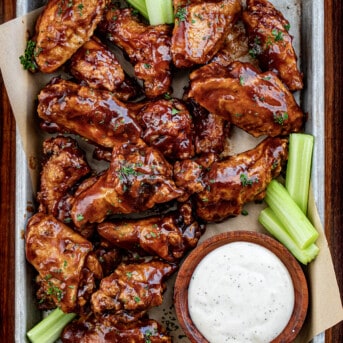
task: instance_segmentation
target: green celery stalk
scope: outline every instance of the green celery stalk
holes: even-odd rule
[[[298,246],[302,249],[306,248],[315,242],[319,235],[317,231],[306,216],[299,207],[293,200],[284,186],[276,180],[274,178],[267,187],[265,200],[276,215],[289,234]]]
[[[292,133],[289,137],[289,153],[286,174],[285,186],[290,195],[305,214],[307,213],[308,199],[310,181],[314,138],[312,135],[300,133]]]
[[[165,18],[165,23],[168,24],[173,24],[174,22],[174,14],[173,1],[171,0],[165,0],[164,8]]]
[[[73,313],[64,313],[61,309],[57,308],[50,313],[50,314],[31,329],[27,332],[27,336],[32,343],[52,343],[56,341],[60,336],[64,327],[73,319],[77,316]]]
[[[147,19],[149,19],[149,17],[146,5],[146,1],[144,0],[127,0],[127,1],[130,5],[136,9]]]
[[[146,5],[149,18],[150,25],[171,24],[174,22],[173,5],[172,0],[146,0]]]
[[[305,249],[300,249],[287,232],[287,231],[275,214],[270,207],[262,210],[258,218],[259,222],[264,226],[266,230],[286,247],[293,255],[300,262],[305,265],[312,261],[318,254],[319,250],[318,246],[314,243],[310,245]]]

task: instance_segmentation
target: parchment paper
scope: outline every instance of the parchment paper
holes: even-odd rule
[[[54,75],[31,74],[23,70],[18,57],[23,54],[26,44],[26,36],[27,30],[32,29],[36,18],[40,10],[37,10],[23,17],[15,19],[0,26],[0,65],[2,74],[19,131],[22,139],[23,147],[27,157],[34,190],[37,190],[37,179],[39,164],[39,159],[43,134],[38,128],[35,110],[35,101],[40,90]],[[336,278],[328,245],[312,195],[309,202],[309,217],[320,233],[317,243],[320,249],[319,255],[314,262],[304,269],[307,276],[310,293],[310,306],[305,324],[296,342],[302,343],[310,341],[315,335],[326,330],[343,319],[343,310]],[[209,224],[202,241],[208,237],[224,231],[240,229],[253,230],[265,232],[263,228],[258,224],[257,217],[264,205],[251,203],[244,207],[250,213],[246,216],[239,216],[219,224]],[[170,330],[175,342],[179,343],[188,342],[179,328],[172,305],[173,279],[172,279],[166,292],[163,305],[151,312],[151,316],[159,320]],[[257,140],[235,128],[231,139],[232,151],[240,151],[256,146]],[[36,309],[26,309],[31,312]]]

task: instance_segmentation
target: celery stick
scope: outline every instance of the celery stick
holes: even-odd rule
[[[265,208],[260,214],[258,218],[259,222],[265,227],[267,231],[285,246],[295,257],[300,262],[305,265],[312,261],[319,253],[319,249],[317,245],[313,243],[305,249],[300,249],[295,243],[281,223],[271,208]]]
[[[32,343],[52,343],[56,341],[60,336],[64,327],[73,319],[77,316],[73,313],[64,313],[61,309],[57,308],[48,315],[48,316],[41,321],[29,331],[27,332],[27,336]]]
[[[299,133],[294,133],[289,135],[289,153],[286,174],[285,186],[290,195],[305,214],[307,213],[308,198],[311,170],[313,146],[314,144],[314,138],[312,135]]]
[[[149,19],[149,17],[147,9],[145,0],[127,0],[127,1],[130,5],[136,9],[147,19]]]
[[[146,5],[149,18],[150,25],[169,24],[170,24],[174,22],[173,8],[172,1],[173,0],[146,0]]]
[[[276,180],[272,180],[267,188],[265,200],[279,219],[282,224],[298,246],[302,249],[306,248],[312,244],[318,237],[318,233],[309,220],[299,207],[291,197],[284,186]]]
[[[164,8],[165,18],[165,22],[168,24],[173,24],[174,22],[174,16],[173,1],[171,0],[165,0]]]

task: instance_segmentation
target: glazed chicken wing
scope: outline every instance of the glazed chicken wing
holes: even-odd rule
[[[228,142],[227,139],[229,137],[230,125],[226,120],[219,116],[209,112],[206,109],[190,99],[188,104],[191,109],[193,119],[194,127],[194,140],[195,150],[197,155],[204,154],[213,153],[218,154],[222,153],[226,147]]]
[[[198,64],[206,64],[216,53],[219,50],[241,10],[241,4],[239,0],[222,0],[220,1],[210,0],[208,1],[194,1],[186,2],[174,1],[175,15],[175,25],[173,31],[171,49],[173,62],[177,68],[189,67]]]
[[[111,222],[105,222],[98,225],[97,229],[99,234],[116,246],[130,250],[142,250],[149,254],[159,257],[170,262],[180,259],[186,251],[196,246],[199,239],[204,228],[193,218],[191,204],[182,204],[177,210],[162,216],[156,216],[142,219]]]
[[[165,329],[156,321],[152,319],[146,319],[140,320],[134,323],[117,323],[116,325],[108,324],[105,317],[99,319],[92,316],[85,318],[81,317],[80,319],[74,321],[66,326],[62,332],[61,339],[63,343],[149,343],[172,343],[171,337],[167,334]]]
[[[38,116],[46,122],[41,127],[50,132],[68,132],[78,134],[101,146],[111,148],[119,141],[125,141],[129,140],[135,143],[139,138],[141,133],[141,129],[139,125],[131,115],[127,107],[110,92],[103,90],[99,90],[84,86],[65,80],[58,78],[54,78],[49,84],[42,89],[38,96]]]
[[[44,162],[42,168],[40,180],[40,189],[37,195],[37,197],[39,204],[39,211],[47,214],[51,214],[57,218],[59,215],[59,203],[69,190],[82,178],[90,173],[90,168],[85,158],[84,154],[78,146],[77,142],[71,138],[59,136],[48,139],[43,142],[43,146]]]
[[[70,71],[73,76],[79,80],[84,80],[90,87],[95,88],[105,89],[112,92],[125,80],[125,73],[114,54],[95,37],[93,37],[85,43],[72,57],[70,63]]]
[[[172,167],[158,150],[141,142],[140,144],[124,143],[113,148],[111,163],[109,169],[104,173],[88,188],[81,192],[75,199],[71,214],[74,223],[77,227],[81,227],[87,223],[99,223],[103,221],[108,214],[124,214],[141,212],[150,209],[156,204],[164,203],[172,200],[182,195],[182,191],[176,187],[172,177]]]
[[[255,148],[250,150],[215,162],[205,169],[194,161],[182,161],[175,164],[174,172],[175,176],[175,181],[178,186],[185,188],[187,192],[196,194],[196,210],[198,217],[207,222],[221,221],[231,216],[236,216],[241,213],[244,204],[251,201],[264,199],[265,190],[271,179],[279,175],[283,163],[287,158],[287,140],[279,138],[268,138],[263,141]]]
[[[297,132],[301,130],[304,123],[305,117],[302,111],[296,102],[291,92],[283,84],[273,72],[260,73],[254,66],[248,63],[234,62],[228,66],[224,67],[216,63],[212,63],[202,67],[195,71],[190,75],[191,81],[190,91],[188,96],[212,113],[220,116],[233,124],[246,131],[255,137],[263,135],[275,136],[282,135],[286,135],[292,132]]]
[[[134,97],[139,94],[138,85],[135,85],[131,79],[127,76],[115,55],[97,38],[93,36],[90,40],[85,43],[72,57],[70,61],[69,68],[70,73],[78,80],[84,82],[92,88],[103,89],[110,91],[120,100],[126,101]]]
[[[282,13],[276,9],[268,0],[247,0],[247,8],[243,14],[243,19],[248,31],[250,50],[258,59],[263,69],[273,71],[278,74],[279,78],[284,82],[291,91],[299,90],[303,88],[302,74],[297,67],[297,57],[292,44],[292,37],[289,33],[290,24],[284,17]]]
[[[65,312],[80,312],[80,308],[84,307],[86,303],[95,289],[95,279],[100,279],[102,276],[101,266],[97,260],[91,253],[93,247],[90,242],[51,215],[47,215],[43,213],[36,213],[29,221],[26,230],[26,258],[35,268],[39,274],[37,280],[40,287],[38,295],[41,304],[47,303],[52,304],[52,308],[59,307]]]
[[[100,284],[99,290],[93,293],[91,301],[93,313],[98,317],[106,314],[111,323],[115,324],[119,322],[126,323],[140,318],[145,315],[147,310],[161,304],[163,299],[162,295],[166,287],[164,280],[176,270],[176,265],[160,261],[150,261],[141,263],[121,264],[110,276],[103,278]]]
[[[248,37],[245,26],[242,21],[237,21],[233,26],[222,45],[220,49],[213,58],[210,62],[215,62],[222,65],[222,66],[226,66],[235,61],[247,62],[252,64],[258,67],[258,62],[255,55],[250,49],[248,42]]]
[[[39,69],[43,72],[50,73],[56,70],[68,60],[92,35],[97,25],[102,18],[103,13],[108,1],[106,0],[82,0],[82,2],[75,1],[55,0],[49,0],[43,11],[36,22],[36,34],[35,38],[36,46],[34,55]]]
[[[185,105],[180,100],[174,99],[167,100],[161,99],[154,101],[150,101],[140,110],[136,116],[138,122],[142,128],[142,138],[147,144],[156,148],[161,151],[166,158],[174,160],[177,159],[184,159],[193,157],[194,153],[193,134],[193,123],[189,112]]]
[[[106,13],[104,20],[100,23],[99,27],[109,40],[113,42],[125,51],[134,66],[135,75],[144,82],[145,95],[150,98],[156,97],[170,91],[171,81],[171,73],[170,69],[171,55],[170,51],[171,37],[171,28],[167,25],[147,25],[140,21],[131,9],[118,9],[111,7]]]

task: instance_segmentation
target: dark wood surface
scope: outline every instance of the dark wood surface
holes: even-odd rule
[[[343,296],[343,37],[343,2],[339,0],[325,0],[325,71],[326,75],[325,92],[326,96],[325,103],[326,126],[325,131],[326,152],[325,171],[325,229],[332,254],[338,281]],[[1,96],[0,113],[0,178],[1,182],[0,195],[0,300],[0,342],[7,343],[14,342],[14,248],[15,200],[15,123],[0,74],[0,92]],[[6,22],[15,16],[15,0],[0,0],[0,23]],[[326,332],[326,343],[338,343],[343,342],[343,324],[342,322]]]

